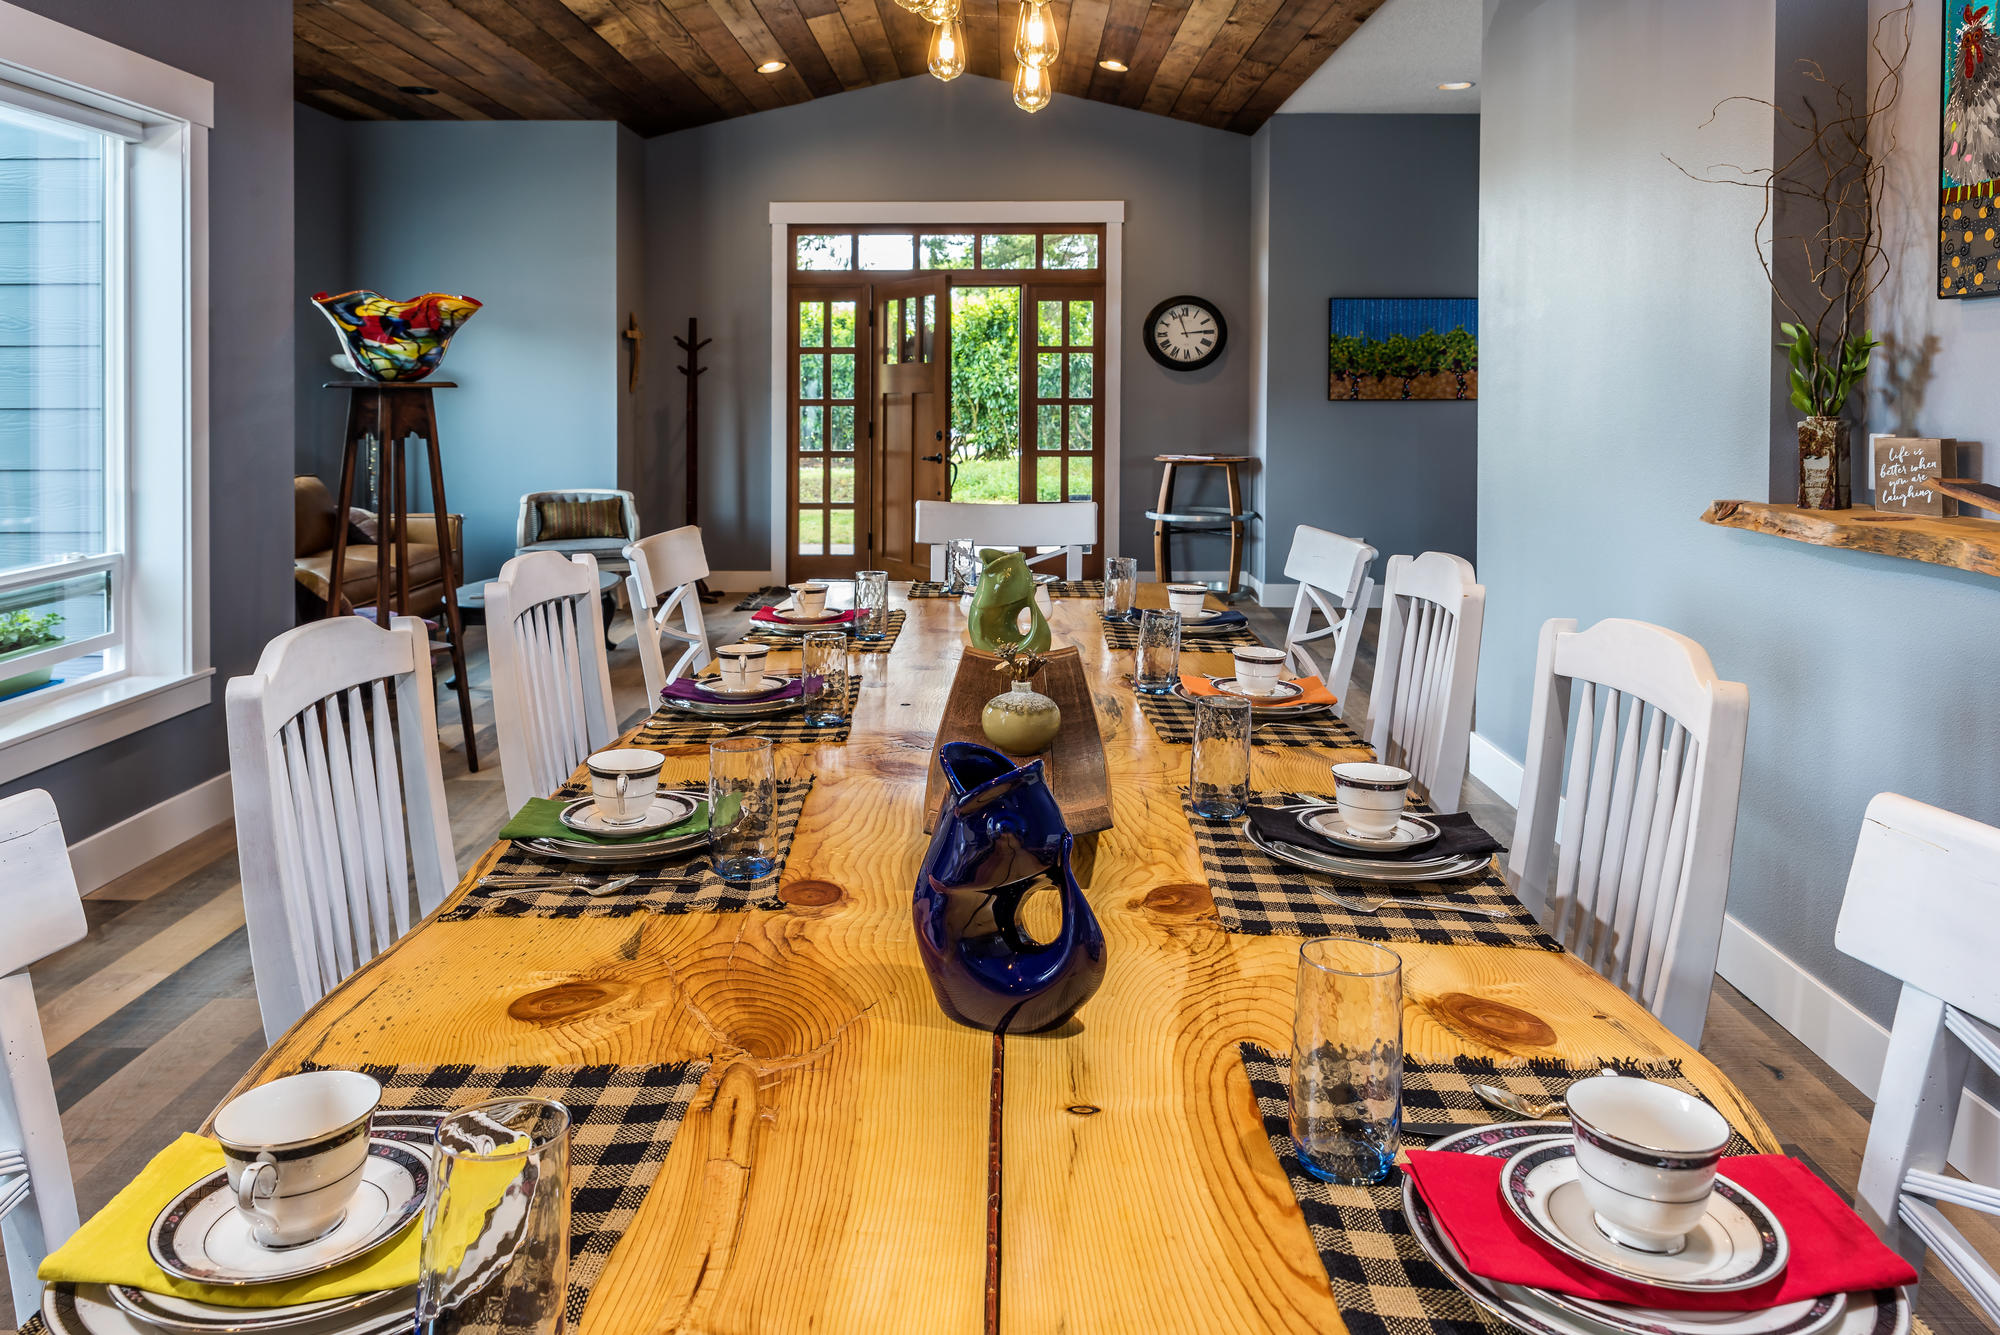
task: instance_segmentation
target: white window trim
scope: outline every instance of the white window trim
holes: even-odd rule
[[[1105,286],[1104,366],[1103,370],[1104,456],[1099,501],[1106,553],[1119,552],[1119,493],[1122,411],[1122,229],[1125,216],[1124,201],[1008,201],[1004,202],[774,202],[768,207],[772,234],[771,303],[771,567],[763,583],[778,583],[786,568],[787,503],[789,492],[787,437],[788,397],[788,299],[791,258],[788,231],[790,225],[873,225],[929,227],[975,224],[1054,226],[1068,224],[1104,224],[1105,244],[1102,267]]]
[[[208,519],[208,132],[215,120],[213,83],[0,0],[0,79],[140,124],[146,135],[134,152],[130,184],[132,210],[150,218],[179,216],[181,228],[135,228],[129,257],[127,345],[148,350],[142,364],[129,366],[122,391],[127,402],[125,587],[126,671],[112,680],[80,685],[0,716],[0,784],[211,703]]]

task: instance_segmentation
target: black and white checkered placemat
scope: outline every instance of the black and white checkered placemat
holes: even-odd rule
[[[850,673],[845,722],[822,726],[810,725],[799,711],[758,719],[712,719],[661,706],[642,725],[627,744],[636,748],[703,743],[727,735],[752,735],[764,737],[776,743],[836,744],[848,741],[853,714],[858,703],[861,677]]]
[[[1239,1050],[1269,1143],[1287,1177],[1328,1276],[1332,1292],[1350,1335],[1484,1335],[1506,1329],[1485,1316],[1423,1252],[1403,1216],[1401,1170],[1377,1186],[1343,1186],[1323,1182],[1306,1171],[1290,1132],[1288,1111],[1291,1058],[1245,1041]],[[1434,1064],[1405,1059],[1403,1074],[1405,1121],[1412,1127],[1504,1120],[1469,1093],[1472,1079],[1496,1083],[1523,1094],[1547,1098],[1608,1064],[1627,1073],[1665,1081],[1695,1094],[1676,1062],[1536,1063],[1531,1066],[1503,1066],[1466,1059]],[[1730,1153],[1756,1152],[1738,1135]]]
[[[1221,630],[1189,632],[1184,629],[1181,641],[1183,650],[1199,652],[1215,651],[1220,652],[1241,646],[1256,646],[1263,643],[1245,623]],[[1118,621],[1103,618],[1100,612],[1100,619],[1107,647],[1116,650],[1137,650],[1139,642],[1138,620]]]
[[[1364,748],[1366,744],[1356,731],[1331,711],[1296,719],[1261,719],[1253,706],[1253,742],[1258,745],[1290,747]],[[1142,711],[1160,741],[1177,744],[1191,744],[1194,738],[1196,703],[1177,694],[1160,696],[1142,694],[1137,697]]]
[[[441,921],[462,921],[479,917],[592,918],[640,914],[726,913],[747,910],[779,910],[785,906],[777,893],[778,882],[813,779],[799,781],[779,783],[775,816],[777,865],[768,876],[747,885],[724,882],[716,875],[706,848],[669,861],[631,868],[571,862],[530,853],[521,843],[511,843],[488,874],[498,877],[548,877],[550,885],[474,885],[460,902],[441,915]],[[602,896],[591,896],[579,887],[558,883],[580,875],[595,884],[636,873],[638,880]]]
[[[893,646],[908,615],[903,609],[891,609],[888,614],[888,628],[884,637],[878,640],[861,640],[850,635],[851,646],[854,651],[865,653],[888,653]],[[746,642],[765,644],[777,648],[797,650],[802,647],[803,635],[777,630],[760,629],[763,623],[752,621],[742,638]],[[835,630],[847,628],[843,625],[825,628]]]
[[[1195,837],[1220,922],[1227,931],[1253,935],[1348,936],[1377,941],[1407,941],[1443,945],[1482,945],[1561,951],[1560,945],[1542,930],[1493,869],[1480,876],[1432,883],[1449,889],[1451,902],[1506,910],[1509,916],[1498,919],[1452,913],[1434,904],[1438,897],[1415,892],[1429,887],[1388,885],[1304,869],[1274,859],[1253,844],[1244,832],[1245,819],[1211,820],[1196,815],[1184,798],[1183,809]],[[1252,801],[1273,806],[1328,800],[1308,793],[1254,793]],[[1328,892],[1350,900],[1388,900],[1372,913],[1347,909],[1326,896]]]
[[[532,1097],[561,1103],[570,1116],[570,1250],[564,1310],[568,1327],[574,1331],[612,1251],[631,1226],[697,1094],[709,1063],[696,1061],[650,1065],[522,1066],[511,1067],[366,1065],[358,1068],[382,1082],[384,1108],[454,1109],[493,1099]]]
[[[1052,598],[1104,599],[1105,589],[1103,580],[1083,580],[1079,581],[1057,580],[1044,586]],[[920,580],[912,582],[906,596],[911,599],[923,599],[963,596],[947,593],[945,585],[940,581]]]

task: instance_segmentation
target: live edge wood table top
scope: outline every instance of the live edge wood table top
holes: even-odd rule
[[[1288,1051],[1299,939],[1227,934],[1219,927],[1181,803],[1189,748],[1159,743],[1133,701],[1130,652],[1105,649],[1094,601],[1056,600],[1053,622],[1093,671],[1116,820],[1079,871],[1108,943],[1105,985],[1062,1032],[1004,1039],[953,1024],[935,1003],[914,943],[910,899],[926,843],[921,806],[932,742],[963,640],[961,614],[950,600],[904,600],[909,619],[886,659],[870,659],[849,743],[780,748],[780,776],[817,775],[781,880],[785,912],[426,922],[328,996],[273,1048],[250,1082],[286,1074],[302,1061],[501,1064],[710,1061],[709,1076],[637,1221],[610,1261],[581,1324],[586,1335],[638,1332],[1224,1332],[1341,1330],[1325,1272],[1262,1127],[1237,1054],[1241,1040]],[[1635,1003],[1569,955],[1539,950],[1397,944],[1406,963],[1405,1044],[1411,1057],[1671,1057],[1746,1132],[1775,1149],[1766,1125],[1719,1073]],[[1331,792],[1329,762],[1358,755],[1303,747],[1257,747],[1254,787]],[[704,780],[705,746],[669,747],[669,780]],[[1143,587],[1141,605],[1165,605],[1160,587]],[[468,873],[468,885],[499,853],[496,845]],[[1206,669],[1227,661],[1219,654],[1189,656]]]

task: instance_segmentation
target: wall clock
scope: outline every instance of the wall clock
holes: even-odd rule
[[[1227,339],[1226,321],[1214,303],[1195,296],[1183,295],[1170,298],[1156,306],[1146,318],[1143,328],[1144,340],[1148,351],[1157,362],[1170,370],[1188,372],[1208,366],[1221,354]]]

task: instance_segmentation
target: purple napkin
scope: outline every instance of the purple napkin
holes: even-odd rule
[[[752,703],[799,697],[803,691],[802,680],[795,678],[779,689],[765,693],[749,695],[730,695],[716,693],[700,685],[692,678],[679,678],[668,683],[661,692],[662,697],[702,703]]]

